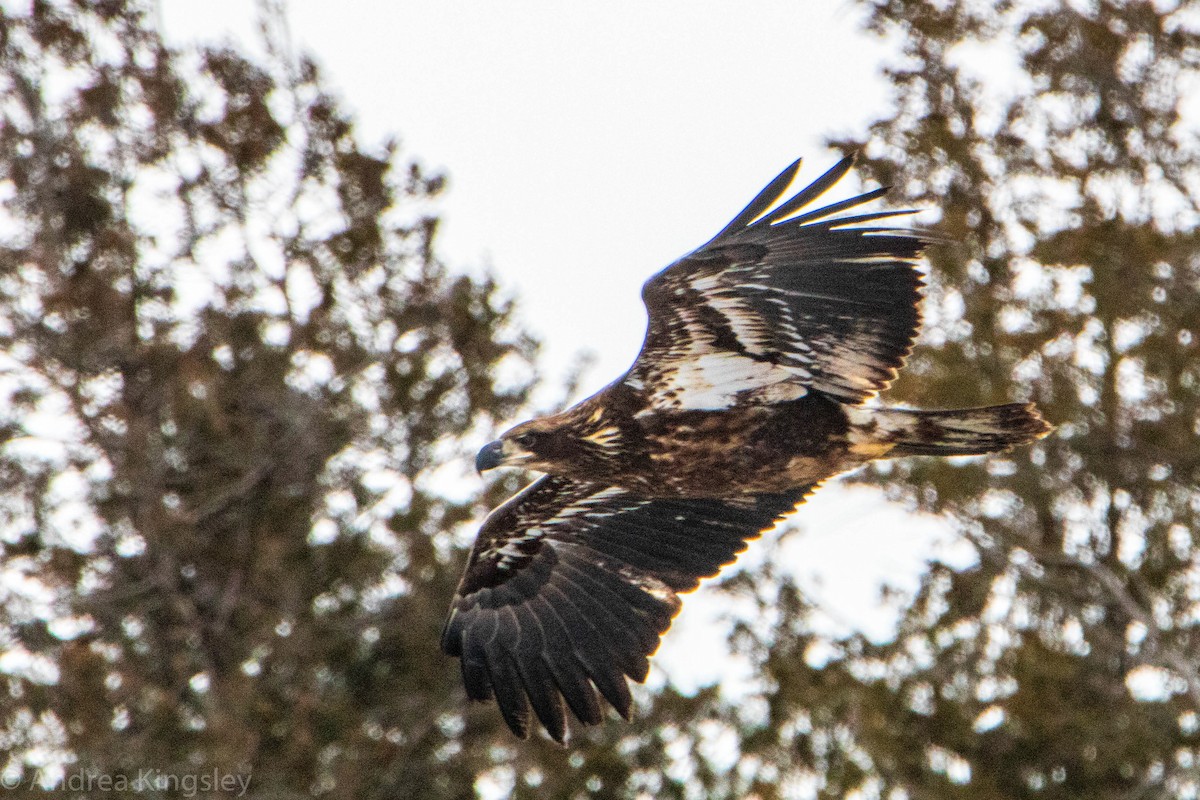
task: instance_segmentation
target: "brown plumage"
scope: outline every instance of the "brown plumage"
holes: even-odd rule
[[[478,469],[517,465],[548,474],[490,514],[479,534],[442,635],[443,650],[460,658],[469,697],[496,698],[509,728],[525,737],[531,710],[559,742],[567,733],[563,703],[585,724],[601,720],[596,691],[626,717],[630,706],[626,676],[639,682],[684,593],[731,561],[754,538],[796,507],[821,480],[881,457],[989,453],[1034,440],[1050,430],[1034,409],[1025,403],[945,412],[863,407],[895,378],[918,330],[921,278],[915,266],[927,241],[916,231],[877,227],[876,221],[910,211],[838,215],[883,195],[882,189],[805,213],[803,209],[843,176],[853,163],[849,158],[772,210],[797,173],[799,161],[783,172],[713,239],[651,278],[642,289],[650,321],[642,349],[630,370],[600,392],[564,412],[517,425],[479,452]]]

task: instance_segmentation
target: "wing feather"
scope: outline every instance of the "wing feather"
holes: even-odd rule
[[[555,590],[550,596],[556,601],[556,606],[563,615],[568,635],[573,644],[578,658],[589,678],[605,699],[623,716],[628,716],[628,707],[621,706],[621,693],[614,688],[615,684],[624,682],[624,670],[636,671],[639,666],[630,663],[629,657],[610,638],[607,631],[602,631],[595,623],[603,618],[602,609],[594,598],[580,591],[567,595]]]
[[[774,224],[786,219],[798,210],[809,204],[838,182],[848,173],[856,160],[854,156],[846,156],[825,173],[765,217],[765,221],[769,224]],[[823,211],[830,209],[829,213],[833,213],[834,205],[822,210]]]
[[[542,623],[531,611],[528,606],[512,605],[505,608],[511,614],[522,632],[522,636],[512,649],[511,655],[521,679],[521,685],[538,719],[554,739],[560,739],[565,736],[566,722],[562,695],[556,690],[554,677],[542,655],[548,648]]]
[[[463,636],[464,647],[461,657],[461,667],[467,695],[472,700],[483,701],[493,698],[492,680],[488,668],[489,660],[485,651],[486,645],[493,639],[499,623],[498,616],[490,615],[485,619],[481,618],[474,620],[470,637]]]
[[[495,633],[487,639],[482,648],[487,661],[487,667],[496,699],[506,723],[519,736],[525,736],[528,732],[530,705],[528,696],[523,687],[516,659],[508,657],[520,644],[522,632],[510,607],[502,606],[495,613],[496,622],[492,629]]]
[[[624,380],[630,387],[645,393],[651,409],[720,409],[744,405],[764,405],[801,397],[816,389],[846,403],[860,403],[887,387],[909,353],[920,322],[919,304],[922,279],[915,266],[929,240],[915,231],[871,224],[912,211],[883,211],[837,216],[885,195],[883,188],[803,213],[799,213],[848,173],[854,158],[846,158],[788,200],[768,211],[783,195],[799,164],[788,168],[711,241],[654,276],[642,288],[649,321],[642,349]]]
[[[529,734],[532,714],[560,743],[566,735],[564,704],[585,725],[601,721],[600,696],[627,718],[632,704],[627,679],[643,682],[660,639],[680,607],[680,596],[736,558],[748,542],[792,510],[811,489],[726,500],[660,500],[643,498],[624,490],[546,475],[496,509],[482,525],[443,631],[442,649],[460,660],[469,699],[497,701],[506,724],[520,737]]]
[[[772,215],[774,225],[784,222],[796,225],[806,225],[827,218],[844,210],[862,205],[886,195],[888,189],[882,187],[843,201],[837,202],[805,214],[783,219],[781,216],[778,220]],[[829,227],[840,226],[846,224],[841,220],[831,220],[826,223]]]
[[[586,564],[572,563],[572,559],[564,559],[560,566],[571,574],[579,591],[570,598],[573,603],[601,633],[601,641],[611,652],[611,659],[626,674],[637,674],[643,671],[642,661],[645,657],[642,651],[649,647],[656,638],[653,627],[649,631],[636,611],[607,582],[587,568]]]
[[[797,159],[768,184],[725,228],[714,237],[714,241],[739,230],[749,225],[775,203],[793,181],[800,168],[802,161]]]
[[[600,705],[572,643],[566,626],[554,605],[550,603],[545,595],[537,595],[529,600],[529,610],[543,625],[546,633],[545,648],[542,658],[550,670],[554,683],[549,689],[560,691],[572,713],[583,723],[589,725],[599,724],[602,719]],[[561,742],[565,737],[565,728],[560,730],[547,727],[552,737]]]

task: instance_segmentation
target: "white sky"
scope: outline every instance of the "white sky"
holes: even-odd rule
[[[407,154],[449,174],[439,251],[455,269],[488,267],[519,300],[523,324],[546,342],[541,365],[551,388],[559,384],[576,355],[587,349],[597,357],[582,389],[590,394],[626,369],[639,348],[646,323],[639,295],[642,281],[677,257],[708,240],[770,179],[799,155],[807,157],[801,181],[816,177],[838,158],[820,145],[826,136],[861,130],[887,108],[887,90],[878,73],[890,50],[858,29],[859,11],[847,0],[737,2],[623,1],[565,6],[557,2],[413,2],[290,0],[291,33],[298,48],[315,54],[369,141],[398,134]],[[938,521],[885,503],[876,489],[844,489],[834,483],[796,516],[805,531],[784,549],[808,593],[830,611],[823,626],[832,633],[857,628],[877,637],[887,637],[895,616],[882,610],[877,589],[884,579],[911,591],[929,554],[953,548],[957,564],[971,558]],[[712,645],[711,624],[724,609],[700,590],[668,636],[655,664],[683,688],[715,677],[720,660],[695,656]],[[253,29],[253,4],[240,0],[161,0],[161,22],[174,40],[246,37]],[[837,197],[849,196],[858,187],[848,178]]]
[[[370,141],[398,134],[406,154],[449,174],[439,251],[457,268],[489,267],[520,300],[524,324],[546,342],[543,367],[552,383],[582,350],[598,358],[585,390],[598,389],[630,365],[645,329],[639,287],[652,273],[711,237],[773,176],[798,156],[808,157],[801,180],[818,175],[837,158],[820,145],[826,135],[863,129],[887,104],[887,91],[876,73],[887,52],[882,43],[858,32],[858,10],[848,1],[700,3],[675,0],[572,5],[568,15],[560,3],[463,0],[447,3],[290,1],[291,32],[297,48],[315,54]],[[253,4],[242,0],[161,0],[162,20],[169,35],[214,38],[253,30]]]

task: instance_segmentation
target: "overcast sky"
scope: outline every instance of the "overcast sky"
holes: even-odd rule
[[[646,325],[639,288],[645,279],[677,257],[708,240],[770,179],[799,155],[806,158],[800,180],[815,178],[839,157],[821,146],[827,136],[859,132],[887,109],[888,92],[879,72],[891,49],[859,30],[860,11],[844,0],[721,3],[627,0],[565,6],[558,2],[350,2],[290,1],[291,32],[296,47],[315,55],[369,139],[398,135],[407,154],[450,175],[439,250],[455,268],[489,268],[520,303],[523,323],[546,343],[541,365],[551,386],[557,385],[579,351],[592,351],[598,359],[582,388],[590,394],[626,369],[638,350]],[[958,564],[972,557],[937,521],[886,504],[875,489],[826,487],[797,517],[805,531],[784,549],[807,590],[827,608],[829,631],[857,628],[886,637],[893,617],[880,611],[878,586],[883,578],[910,590],[931,551],[954,552]],[[253,4],[240,0],[161,0],[162,24],[174,40],[242,37],[253,31]],[[706,601],[703,591],[690,601],[655,662],[682,685],[715,678],[713,658],[697,669],[695,653],[712,645],[710,621],[722,608]],[[848,197],[858,186],[848,178],[833,197]]]
[[[887,91],[877,72],[888,51],[883,43],[859,31],[860,12],[850,2],[617,2],[572,5],[568,14],[558,2],[329,2],[294,0],[288,5],[295,47],[316,55],[330,82],[354,111],[368,140],[398,135],[406,154],[449,174],[440,251],[452,265],[463,268],[488,267],[521,301],[523,322],[546,342],[544,368],[550,381],[562,375],[577,353],[588,349],[598,358],[585,389],[597,389],[628,367],[640,344],[645,322],[639,294],[641,282],[675,258],[707,240],[769,180],[796,157],[807,156],[802,180],[819,174],[836,159],[821,143],[828,135],[861,130],[887,106]],[[240,0],[163,0],[162,19],[170,36],[213,38],[253,30],[253,4]]]

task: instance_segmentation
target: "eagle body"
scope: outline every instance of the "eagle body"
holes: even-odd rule
[[[522,432],[537,456],[512,455],[514,448],[503,445],[480,455],[483,468],[496,458],[573,479],[618,486],[653,497],[712,498],[783,491],[820,482],[826,478],[864,464],[871,449],[851,440],[851,423],[843,406],[817,392],[771,405],[751,405],[723,411],[679,409],[657,412],[649,411],[640,393],[619,382],[560,415],[544,419]]]
[[[849,171],[849,157],[793,196],[782,200],[800,165],[792,164],[711,240],[650,278],[641,289],[649,318],[643,347],[629,370],[603,390],[563,412],[520,423],[478,452],[478,470],[514,465],[545,474],[487,516],[472,549],[442,634],[442,649],[459,659],[468,698],[497,701],[506,723],[519,737],[528,735],[532,714],[557,742],[566,736],[566,710],[587,725],[601,722],[601,697],[627,718],[632,703],[627,680],[644,681],[652,654],[681,604],[680,596],[733,561],[751,541],[795,509],[823,480],[876,459],[906,456],[980,455],[1034,441],[1051,430],[1029,403],[935,411],[867,405],[897,376],[918,331],[921,276],[916,267],[928,240],[916,231],[878,226],[878,221],[907,211],[841,214],[882,196],[884,188],[809,211],[808,206]]]
[[[657,485],[663,494],[675,497],[728,497],[781,492],[818,483],[826,478],[865,463],[851,449],[848,439],[849,421],[838,404],[819,395],[810,395],[768,407],[752,406],[728,412],[695,410],[648,415],[643,425],[654,478],[643,482],[642,491],[651,491]]]

